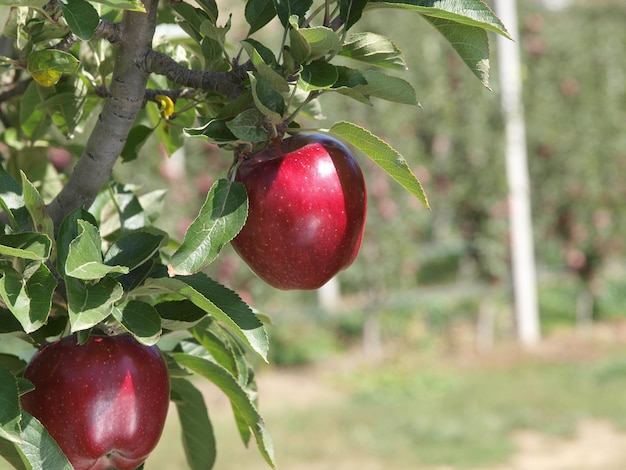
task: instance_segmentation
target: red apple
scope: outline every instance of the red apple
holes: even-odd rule
[[[24,372],[24,377],[31,381],[37,388],[21,397],[23,408],[41,421],[66,455],[76,470],[136,469],[156,446],[162,432],[169,404],[170,390],[168,371],[162,354],[156,346],[144,346],[128,335],[114,336],[91,336],[84,345],[78,345],[76,336],[69,336],[48,345],[35,354]]]
[[[249,214],[245,225],[232,243],[239,255],[262,280],[279,289],[315,289],[321,287],[338,272],[348,267],[356,257],[361,243],[365,221],[367,200],[364,178],[358,163],[347,147],[333,137],[321,134],[296,134],[245,159],[238,168],[235,180],[244,183],[249,199]]]

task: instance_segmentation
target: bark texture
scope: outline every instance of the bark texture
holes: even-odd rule
[[[138,59],[147,55],[152,49],[152,40],[156,24],[156,16],[158,0],[145,0],[146,13],[129,11],[125,12],[119,31],[119,39],[116,45],[116,58],[108,96],[80,159],[67,183],[59,194],[48,206],[48,213],[52,218],[57,229],[65,216],[79,206],[89,207],[111,174],[113,167],[125,144],[128,134],[143,103],[148,75],[146,70],[137,65]]]

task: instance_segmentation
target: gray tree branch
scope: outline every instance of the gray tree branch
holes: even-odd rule
[[[64,188],[49,205],[47,210],[57,228],[65,216],[79,206],[89,207],[111,174],[114,165],[125,144],[128,134],[143,103],[148,75],[147,71],[137,65],[137,58],[146,56],[152,48],[152,40],[156,24],[156,16],[158,0],[145,0],[146,13],[129,11],[125,12],[119,31],[120,36],[116,46],[117,50],[113,74],[108,96],[79,161]]]
[[[150,72],[165,76],[173,82],[187,87],[215,92],[229,98],[234,98],[240,95],[243,90],[243,80],[247,78],[246,71],[251,69],[251,64],[247,63],[227,72],[207,71],[201,71],[191,70],[173,60],[170,56],[154,50],[150,50],[138,60],[137,65],[147,72]]]

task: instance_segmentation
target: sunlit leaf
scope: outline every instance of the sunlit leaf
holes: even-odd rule
[[[212,186],[198,215],[186,232],[182,245],[172,256],[168,268],[171,275],[180,274],[186,275],[198,272],[217,257],[222,248],[232,240],[242,228],[246,220],[248,207],[246,191],[241,183],[231,182],[225,179],[220,179]]]
[[[41,233],[47,235],[50,239],[54,239],[54,225],[52,220],[46,211],[46,205],[42,197],[35,187],[27,178],[25,174],[21,171],[22,184],[25,206],[29,213],[32,222],[36,230]]]
[[[94,3],[98,3],[110,6],[117,9],[121,9],[134,11],[145,12],[145,8],[141,0],[89,0]]]
[[[5,304],[17,319],[27,333],[33,332],[45,324],[49,315],[54,291],[57,285],[57,281],[45,264],[40,264],[36,270],[28,277],[7,266],[1,267],[0,294]]]
[[[402,70],[406,70],[407,66],[403,54],[393,42],[387,37],[371,32],[363,32],[350,35],[340,51],[341,55],[373,65],[382,67]]]
[[[388,144],[368,131],[350,122],[341,121],[331,127],[330,132],[348,142],[361,152],[367,156],[384,170],[389,175],[406,189],[414,195],[427,207],[429,207],[427,199],[421,184],[411,170],[404,157],[400,154]]]
[[[363,72],[363,76],[366,80],[367,84],[354,86],[354,90],[367,96],[371,96],[389,101],[411,105],[416,105],[418,104],[414,88],[409,82],[400,78],[387,75],[375,70],[367,70]]]
[[[97,227],[83,220],[78,220],[78,235],[70,244],[67,258],[65,264],[65,271],[67,275],[80,279],[87,280],[95,280],[100,279],[110,273],[126,273],[130,270],[127,266],[113,265],[108,265],[103,262],[102,249],[102,240],[98,231]]]
[[[60,225],[57,237],[57,251],[56,268],[58,273],[62,276],[66,275],[65,265],[69,252],[70,244],[79,235],[79,220],[85,220],[93,225],[97,224],[92,214],[88,212],[81,207],[78,207],[66,216]]]
[[[370,0],[365,9],[370,9],[383,7],[388,8],[397,8],[413,10],[423,15],[442,19],[465,25],[474,26],[494,32],[509,38],[511,38],[505,27],[500,20],[484,1],[480,0]]]
[[[87,282],[74,278],[68,277],[66,281],[68,300],[68,310],[72,332],[89,329],[105,319],[111,314],[114,304],[122,298],[124,292],[122,286],[114,279],[110,277],[104,277],[96,283]]]
[[[43,234],[31,232],[23,232],[14,234],[0,235],[0,255],[11,256],[24,259],[44,261],[50,256],[52,243],[49,237]]]
[[[489,87],[489,45],[487,31],[491,31],[510,38],[509,34],[500,20],[482,0],[371,0],[365,8],[395,8],[406,9],[418,12],[428,21],[445,37],[476,76],[480,79],[484,86]]]
[[[295,59],[303,63],[308,62],[322,58],[330,54],[335,54],[339,52],[342,46],[340,37],[332,29],[322,26],[303,28],[299,28],[292,18],[290,33],[290,38],[292,49],[291,51]]]
[[[19,457],[19,461],[13,463],[20,465],[18,468],[27,468],[30,470],[46,470],[50,469],[61,470],[72,470],[72,466],[67,459],[54,440],[37,419],[26,412],[22,410],[22,418],[21,425],[22,429],[20,442],[12,443],[0,440],[0,455],[11,455],[14,459]],[[29,466],[24,466],[23,458]],[[9,448],[13,446],[13,452]]]

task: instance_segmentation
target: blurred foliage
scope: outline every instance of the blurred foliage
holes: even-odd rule
[[[279,461],[284,468],[332,468],[339,469],[370,468],[401,469],[506,467],[518,447],[512,438],[516,431],[535,431],[543,434],[532,434],[542,446],[533,455],[557,458],[570,448],[576,448],[576,442],[567,442],[567,446],[549,437],[583,439],[584,449],[591,449],[607,431],[621,432],[626,426],[626,420],[622,411],[626,405],[626,355],[623,347],[607,350],[592,342],[553,341],[545,354],[529,355],[522,359],[505,348],[497,356],[471,362],[466,357],[454,359],[412,354],[404,348],[386,360],[366,364],[353,361],[348,367],[345,361],[338,367],[318,368],[319,373],[309,370],[300,374],[290,371],[275,383],[282,388],[274,401],[264,401],[263,405],[273,426]],[[249,470],[262,469],[264,464],[254,452],[242,452],[234,427],[218,452],[218,467],[224,470],[245,468]],[[176,468],[176,453],[168,444],[178,431],[173,420],[166,429],[161,449],[157,449],[154,461],[168,468]],[[221,430],[225,430],[230,409],[216,406],[212,411]],[[580,422],[588,424],[583,435],[576,436]],[[623,468],[623,459],[609,468]]]

